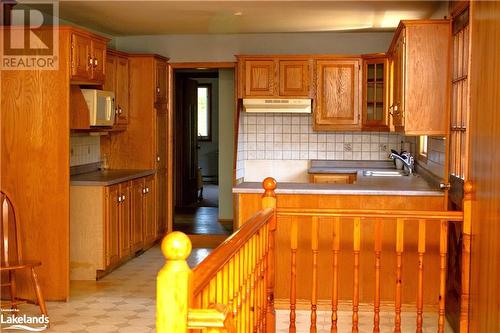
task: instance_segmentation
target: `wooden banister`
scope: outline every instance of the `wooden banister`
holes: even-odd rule
[[[420,219],[437,220],[463,221],[464,212],[458,211],[412,211],[378,210],[336,209],[318,209],[296,208],[281,208],[275,213],[279,216],[307,216],[357,218],[369,218],[372,220],[379,218],[403,218],[409,220],[416,220]]]

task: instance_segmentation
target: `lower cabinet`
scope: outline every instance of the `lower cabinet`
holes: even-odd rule
[[[351,184],[355,183],[357,178],[357,174],[355,173],[340,173],[336,174],[334,173],[329,173],[327,174],[310,174],[310,183],[317,183],[340,184]]]
[[[114,185],[108,186],[71,186],[70,193],[70,209],[71,213],[70,222],[70,280],[94,280],[134,256],[137,252],[148,248],[154,244],[158,237],[155,204],[155,174]]]

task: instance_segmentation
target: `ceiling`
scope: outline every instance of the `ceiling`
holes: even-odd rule
[[[401,19],[421,19],[436,16],[442,7],[443,1],[188,1],[67,1],[60,1],[60,18],[112,35],[196,34],[256,33],[311,32],[334,31],[374,31],[393,30]]]

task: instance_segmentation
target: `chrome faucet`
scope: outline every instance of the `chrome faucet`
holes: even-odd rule
[[[408,168],[409,172],[409,174],[412,174],[414,171],[414,160],[413,156],[410,155],[412,154],[407,153],[403,153],[403,157],[404,155],[406,158],[406,159],[399,155],[394,153],[392,153],[388,156],[393,159],[398,159]]]

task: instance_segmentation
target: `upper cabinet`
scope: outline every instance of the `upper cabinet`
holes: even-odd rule
[[[71,34],[71,81],[78,83],[102,83],[105,78],[106,48],[107,39],[93,34],[79,31],[73,31]]]
[[[361,124],[360,117],[361,95],[361,80],[360,75],[361,59],[357,58],[340,58],[336,59],[322,59],[316,61],[316,101],[314,111],[313,129],[317,130],[359,130]]]
[[[389,112],[392,117],[392,122],[395,129],[409,135],[445,135],[448,130],[449,98],[448,94],[450,73],[449,63],[451,27],[449,20],[416,20],[414,21],[402,21],[399,25],[389,50],[391,79],[391,90],[389,96],[390,101]]]
[[[362,129],[366,131],[389,131],[388,118],[388,62],[387,57],[383,54],[377,54],[373,55],[363,55],[363,87],[362,92],[363,96],[362,109]]]
[[[107,55],[105,71],[107,75],[102,89],[112,91],[115,92],[116,124],[128,124],[129,96],[129,68],[127,55],[123,53],[115,51],[108,51]]]
[[[310,97],[311,63],[312,61],[305,56],[290,57],[272,56],[238,56],[240,76],[239,77],[239,98],[265,98],[269,97],[284,98],[306,98]]]
[[[167,101],[167,63],[162,59],[155,59],[155,104],[165,104]]]

